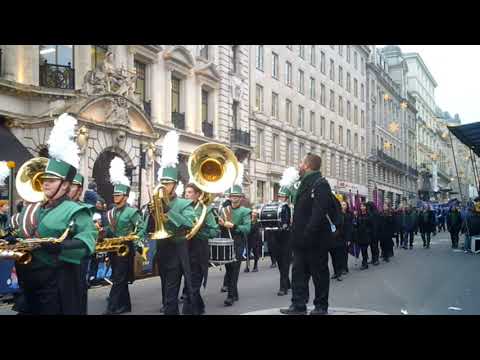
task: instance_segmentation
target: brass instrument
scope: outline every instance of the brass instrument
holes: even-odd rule
[[[151,195],[150,197],[152,202],[148,205],[152,207],[151,212],[154,218],[155,228],[155,232],[151,233],[150,240],[157,240],[169,238],[174,235],[168,233],[165,228],[165,224],[166,220],[164,212],[163,202],[168,203],[168,197],[165,193],[163,184],[158,184],[153,191],[153,200]]]
[[[59,243],[63,242],[68,235],[72,224],[70,225],[59,238],[33,238],[23,239],[17,238],[18,242],[15,244],[9,244],[4,241],[0,242],[0,259],[12,259],[21,264],[25,265],[30,263],[32,259],[31,252],[41,247],[42,244],[47,243]]]
[[[34,203],[45,200],[45,196],[42,190],[41,176],[44,172],[48,163],[48,159],[43,157],[36,157],[25,162],[18,171],[15,182],[18,194],[27,202]]]
[[[203,192],[196,206],[202,206],[202,212],[199,219],[196,221],[194,226],[186,236],[187,239],[191,239],[197,234],[204,222],[206,217],[208,207],[213,201],[213,194],[222,193],[233,185],[239,171],[238,161],[233,152],[227,147],[223,145],[212,143],[208,143],[200,146],[192,152],[188,162],[188,170],[191,181]]]
[[[132,241],[139,240],[138,236],[133,233],[126,236],[107,238],[100,242],[97,242],[95,252],[97,253],[101,253],[116,252],[120,256],[126,256],[129,252],[129,248],[127,242]]]

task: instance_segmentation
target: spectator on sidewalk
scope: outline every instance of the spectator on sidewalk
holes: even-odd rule
[[[457,249],[458,247],[459,237],[459,233],[461,229],[462,223],[462,217],[460,212],[458,209],[457,204],[453,204],[451,210],[448,214],[447,219],[447,228],[450,234],[451,239],[452,243],[452,248]]]
[[[97,206],[96,205],[98,198],[97,188],[95,183],[94,182],[90,182],[88,186],[88,190],[85,192],[84,197],[84,202],[93,206]]]

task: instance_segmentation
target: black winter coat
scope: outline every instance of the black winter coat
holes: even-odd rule
[[[449,232],[458,232],[461,230],[462,224],[462,219],[460,211],[456,211],[457,215],[456,217],[453,211],[450,211],[446,217],[447,221],[447,227]]]
[[[327,249],[333,247],[333,238],[329,223],[326,217],[327,211],[333,207],[333,197],[329,183],[324,179],[322,179],[320,172],[314,172],[307,175],[302,181],[297,191],[293,217],[292,232],[292,245],[293,249]]]
[[[390,215],[385,214],[383,215],[382,216],[382,225],[380,238],[384,241],[390,241],[393,237],[396,232],[396,224],[397,222],[394,214],[390,214]]]
[[[349,243],[353,241],[353,216],[351,213],[347,212],[348,213],[342,213],[342,225],[340,234],[339,239],[341,239],[343,244],[341,245],[345,246]]]
[[[354,241],[360,245],[368,245],[371,243],[371,239],[373,234],[373,225],[374,227],[372,216],[368,215],[358,215],[354,224]]]
[[[435,223],[436,225],[435,219],[435,215],[433,211],[429,210],[427,211],[428,217],[429,218],[425,219],[425,214],[423,211],[418,215],[418,219],[419,231],[422,233],[434,232],[435,230]]]

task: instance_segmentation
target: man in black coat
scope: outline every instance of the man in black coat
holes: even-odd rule
[[[451,237],[452,244],[452,248],[458,248],[459,237],[459,233],[461,229],[462,225],[462,217],[460,212],[456,204],[455,203],[452,207],[451,211],[448,213],[447,218],[447,228],[450,233]]]
[[[424,248],[430,248],[431,233],[435,231],[435,215],[433,211],[428,207],[424,207],[424,208],[420,215],[418,219],[419,228]]]
[[[307,293],[309,278],[308,273],[313,279],[315,293],[314,302],[315,308],[310,315],[323,315],[328,314],[328,306],[329,284],[328,249],[332,246],[333,238],[332,231],[326,215],[332,217],[333,211],[328,210],[334,209],[333,196],[330,186],[320,173],[321,160],[319,156],[309,153],[303,160],[299,167],[301,182],[295,195],[294,204],[295,209],[293,218],[292,235],[293,258],[292,277],[292,302],[291,307],[279,310],[284,314],[299,315],[307,313]]]

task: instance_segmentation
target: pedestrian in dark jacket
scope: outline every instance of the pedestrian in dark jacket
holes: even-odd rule
[[[374,203],[370,201],[366,203],[367,211],[370,217],[371,221],[371,229],[370,246],[372,258],[371,264],[375,266],[379,265],[379,246],[380,234],[381,220],[380,215]]]
[[[423,248],[430,248],[431,233],[435,231],[435,215],[433,211],[432,211],[430,207],[425,206],[419,216],[418,223],[418,227],[420,231],[423,243]]]
[[[353,215],[351,211],[347,202],[342,200],[341,204],[342,210],[342,215],[343,219],[342,220],[343,226],[341,235],[342,235],[345,246],[343,256],[343,260],[342,275],[346,275],[349,271],[348,266],[348,249],[353,240]]]
[[[463,220],[461,214],[456,205],[453,205],[450,212],[448,213],[447,218],[447,228],[450,234],[452,243],[452,248],[456,249],[457,248],[458,248],[459,237],[459,233],[461,229]]]
[[[394,245],[393,240],[394,235],[396,226],[395,225],[395,218],[393,210],[389,205],[387,207],[382,215],[382,225],[381,230],[380,241],[382,249],[382,256],[385,262],[389,262],[389,258],[393,256],[393,249]]]
[[[99,197],[97,192],[96,191],[96,184],[94,183],[89,183],[88,188],[84,195],[84,202],[93,206],[97,206],[96,205],[98,198]]]
[[[333,245],[329,250],[331,256],[334,273],[330,279],[335,279],[338,281],[342,281],[342,273],[345,269],[344,258],[347,247],[344,232],[345,223],[344,225],[345,216],[343,212],[342,212],[337,231],[339,231],[339,235],[335,239]],[[342,206],[343,200],[340,204],[340,208]],[[338,201],[336,198],[333,200]]]
[[[394,233],[396,248],[398,248],[400,244],[401,234],[401,220],[402,210],[397,207],[393,212],[394,232]]]
[[[328,250],[333,241],[332,229],[327,219],[327,214],[331,217],[336,215],[335,211],[332,192],[329,184],[320,172],[321,160],[319,156],[309,153],[302,161],[299,167],[301,181],[295,195],[292,231],[293,262],[292,275],[292,303],[289,308],[279,310],[285,314],[305,314],[307,310],[307,292],[310,275],[313,279],[315,291],[314,302],[315,308],[310,315],[323,315],[328,313],[328,301],[330,277],[328,263]]]
[[[258,220],[259,210],[255,208],[251,213],[251,230],[248,236],[247,256],[246,267],[243,271],[247,273],[250,272],[250,253],[253,252],[254,259],[254,263],[253,267],[252,272],[258,272],[258,262],[260,255],[262,243],[262,230],[260,224]],[[272,251],[270,247],[269,247],[271,258],[273,258]]]
[[[404,249],[408,249],[409,244],[411,250],[413,248],[414,236],[418,230],[418,222],[417,215],[414,209],[407,205],[402,212],[400,216],[401,220],[401,244]]]
[[[362,263],[361,270],[368,269],[368,248],[371,242],[372,232],[373,227],[372,218],[368,212],[366,205],[363,202],[360,207],[360,211],[354,219],[354,241],[356,241],[360,247],[362,256]]]

